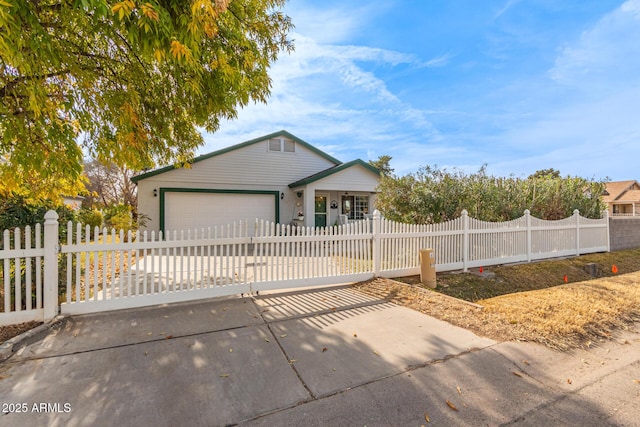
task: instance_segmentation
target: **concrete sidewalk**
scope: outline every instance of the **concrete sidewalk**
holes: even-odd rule
[[[259,296],[255,298],[233,298],[73,317],[63,320],[38,337],[32,338],[8,360],[0,364],[0,401],[6,414],[0,415],[0,425],[54,425],[67,426],[102,425],[263,425],[268,426],[327,425],[428,425],[455,425],[640,425],[640,334],[627,332],[590,350],[561,353],[528,343],[497,343],[409,309],[378,300],[345,286]]]

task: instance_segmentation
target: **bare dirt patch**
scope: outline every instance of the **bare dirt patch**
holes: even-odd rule
[[[24,323],[13,325],[4,326],[0,327],[0,343],[4,342],[27,331],[39,326],[43,322],[27,322]]]

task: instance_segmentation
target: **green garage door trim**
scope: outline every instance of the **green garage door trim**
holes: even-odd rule
[[[160,229],[164,234],[165,230],[165,197],[166,193],[201,193],[224,194],[236,194],[259,195],[273,195],[275,207],[275,222],[279,224],[279,199],[280,193],[279,191],[257,190],[237,190],[215,189],[183,188],[165,188],[161,187],[159,190],[160,216]]]

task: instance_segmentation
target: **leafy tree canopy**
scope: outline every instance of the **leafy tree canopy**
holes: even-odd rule
[[[394,169],[390,167],[390,162],[392,159],[392,157],[388,155],[382,155],[376,160],[369,160],[369,164],[378,169],[383,176],[389,176],[393,175]]]
[[[15,196],[19,196],[25,203],[38,204],[44,203],[53,207],[63,205],[63,198],[60,196],[74,196],[85,191],[85,185],[86,179],[84,176],[74,177],[61,174],[52,174],[42,170],[42,166],[36,168],[32,166],[28,167],[24,167],[21,165],[16,165],[0,159],[0,203]]]
[[[529,176],[529,179],[542,179],[550,177],[551,178],[560,178],[560,171],[557,170],[553,168],[549,168],[547,169],[542,169],[537,171],[533,174]]]
[[[59,178],[76,185],[82,171],[83,152],[102,161],[139,170],[159,164],[181,163],[188,160],[203,141],[199,128],[212,132],[218,128],[220,119],[235,118],[238,107],[253,101],[265,102],[270,92],[269,65],[279,53],[294,48],[287,35],[292,26],[290,19],[279,11],[285,0],[0,0],[0,164],[0,182],[19,183],[23,176],[36,174],[52,183],[51,196],[57,198],[55,183]]]

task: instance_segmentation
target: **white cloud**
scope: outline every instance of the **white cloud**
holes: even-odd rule
[[[240,111],[238,120],[226,122],[215,135],[206,135],[206,152],[283,129],[291,132],[344,161],[359,157],[372,160],[384,154],[393,156],[392,165],[399,174],[414,171],[420,166],[437,164],[444,167],[458,167],[471,173],[487,162],[491,173],[527,175],[538,169],[553,167],[566,174],[624,179],[638,178],[635,160],[640,157],[640,130],[636,116],[640,105],[640,0],[630,0],[589,27],[574,41],[560,46],[546,46],[548,54],[557,48],[554,66],[546,73],[534,64],[549,63],[533,57],[530,74],[507,75],[501,87],[488,79],[457,81],[444,78],[450,69],[435,70],[436,67],[451,67],[452,72],[472,77],[473,67],[469,66],[461,74],[449,53],[426,59],[409,52],[396,50],[356,44],[358,32],[366,28],[374,7],[360,8],[341,5],[325,9],[294,9],[296,52],[281,57],[272,67],[272,95],[267,105],[250,105]],[[441,91],[434,91],[435,82],[411,87],[401,80],[408,71],[422,70],[426,80],[432,71],[442,79]],[[455,62],[478,65],[465,51],[459,51]],[[520,2],[511,0],[505,3],[499,15]],[[419,91],[428,86],[430,91],[423,96]]]
[[[501,125],[506,131],[482,137],[479,142],[482,146],[496,146],[492,159],[488,159],[491,172],[504,175],[516,171],[526,175],[540,169],[553,167],[565,174],[599,178],[626,179],[638,179],[636,159],[640,157],[640,123],[636,115],[640,108],[640,43],[640,0],[630,0],[604,16],[582,33],[575,42],[565,44],[559,49],[553,66],[542,81],[524,81],[518,86],[521,96],[510,95],[520,104],[512,110],[514,117],[507,117]]]
[[[478,142],[482,145],[495,147],[490,156],[486,159],[492,172],[501,175],[507,175],[516,171],[527,175],[538,170],[552,167],[558,169],[564,174],[601,178],[608,176],[614,179],[635,179],[637,175],[637,164],[636,159],[640,157],[640,150],[637,142],[640,138],[640,130],[636,113],[640,108],[640,85],[590,102],[581,101],[556,108],[551,108],[543,114],[541,118],[495,136],[489,136]]]
[[[558,83],[570,85],[589,85],[593,87],[604,87],[608,90],[613,86],[626,85],[628,79],[637,80],[640,67],[640,7],[640,0],[628,0],[617,9],[600,19],[594,27],[584,32],[575,44],[563,46],[555,62],[555,66],[549,72],[550,77]]]
[[[290,55],[282,57],[272,68],[273,88],[272,94],[276,96],[285,95],[292,91],[292,87],[302,86],[309,92],[313,91],[314,83],[312,77],[319,80],[319,75],[324,79],[335,77],[339,77],[342,84],[348,88],[355,88],[372,94],[381,100],[392,101],[398,101],[396,97],[387,90],[385,82],[357,64],[359,62],[368,62],[390,66],[395,66],[403,64],[422,66],[414,56],[394,51],[363,46],[322,44],[307,37],[299,36],[296,51]],[[293,80],[306,79],[302,85]],[[295,91],[299,92],[300,88]]]
[[[292,21],[296,27],[296,33],[292,37],[298,41],[297,36],[302,33],[306,36],[321,43],[331,44],[336,43],[342,43],[346,40],[350,39],[353,34],[361,30],[362,26],[376,10],[372,5],[363,5],[355,8],[352,4],[339,4],[329,5],[326,1],[321,3],[320,7],[304,2],[290,0],[286,6],[286,14],[292,17]]]
[[[272,93],[267,105],[250,105],[241,110],[237,120],[225,122],[219,131],[212,135],[205,135],[206,145],[201,152],[209,151],[283,129],[291,132],[335,156],[344,160],[352,160],[354,150],[362,157],[368,156],[379,139],[379,135],[385,135],[384,139],[403,138],[403,132],[397,129],[403,123],[410,130],[404,138],[415,140],[415,129],[419,128],[424,135],[432,135],[436,133],[428,119],[427,113],[404,103],[388,88],[387,83],[372,70],[379,66],[385,69],[399,66],[419,68],[444,66],[451,56],[445,55],[424,61],[411,54],[373,47],[326,42],[341,39],[334,34],[347,34],[356,26],[357,14],[350,13],[350,19],[330,21],[334,35],[330,39],[318,35],[314,28],[303,34],[297,32],[293,36],[296,40],[296,50],[289,55],[283,55],[272,67],[270,74],[272,78]],[[323,11],[327,15],[343,16],[342,11]]]
[[[498,11],[494,17],[494,18],[498,18],[499,17],[505,13],[512,7],[521,1],[522,0],[508,0],[504,6]]]
[[[453,56],[450,52],[446,54],[442,55],[431,59],[418,66],[421,68],[429,68],[442,67],[448,65]]]

